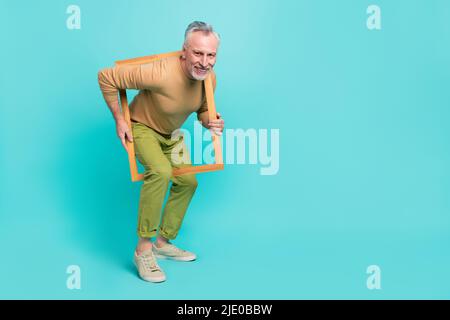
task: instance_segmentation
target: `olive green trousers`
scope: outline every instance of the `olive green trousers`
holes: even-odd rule
[[[185,143],[182,135],[177,139],[172,139],[169,135],[164,135],[141,123],[136,122],[132,122],[132,130],[136,156],[145,169],[143,184],[141,188],[138,212],[138,224],[137,233],[139,237],[146,238],[154,237],[158,233],[165,238],[170,239],[176,238],[188,207],[197,187],[197,182],[195,174],[187,174],[179,176],[172,176],[172,169],[191,165],[190,160],[186,160],[181,165],[179,159],[174,161],[173,152],[177,154],[182,158],[188,159]],[[170,182],[172,182],[167,202],[161,215],[163,205]]]

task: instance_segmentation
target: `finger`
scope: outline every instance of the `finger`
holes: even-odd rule
[[[217,117],[218,119],[221,118],[220,112],[219,114],[217,111]]]
[[[211,128],[222,128],[225,126],[221,123],[213,123],[209,125]]]
[[[122,137],[120,139],[123,146],[128,153],[128,149],[126,144],[125,139],[126,138]]]
[[[212,125],[223,125],[224,123],[224,121],[222,120],[212,120],[214,121],[210,121],[209,124]]]
[[[222,135],[222,131],[220,130],[215,129],[211,129],[211,134],[213,134],[217,136],[218,136]]]
[[[133,137],[131,131],[127,131],[126,134],[128,141],[133,142]]]

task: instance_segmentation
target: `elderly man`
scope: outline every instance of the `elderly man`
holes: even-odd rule
[[[221,135],[224,127],[224,122],[218,114],[218,119],[209,119],[206,99],[203,88],[203,80],[211,73],[214,90],[216,86],[215,75],[213,71],[220,39],[218,35],[208,23],[195,21],[187,27],[181,56],[168,57],[143,65],[126,65],[103,69],[98,74],[98,80],[105,100],[115,119],[117,134],[126,150],[126,139],[130,142],[134,140],[136,155],[145,168],[144,179],[140,196],[137,232],[139,239],[134,255],[134,259],[140,278],[152,282],[162,282],[167,278],[157,263],[156,258],[168,258],[179,261],[191,261],[197,259],[195,254],[176,247],[170,240],[175,239],[181,226],[185,213],[197,187],[197,181],[193,173],[174,177],[171,170],[190,163],[179,164],[171,158],[172,150],[182,143],[181,156],[185,147],[183,139],[172,139],[172,133],[181,126],[192,112],[196,112],[199,121],[214,134]],[[132,122],[131,132],[121,113],[118,102],[118,89],[140,89],[139,93],[130,104],[130,115]],[[161,218],[162,205],[171,180],[170,193]],[[150,239],[156,236],[156,240],[152,243]]]

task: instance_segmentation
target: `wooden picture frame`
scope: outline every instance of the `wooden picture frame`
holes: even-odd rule
[[[223,170],[224,168],[220,136],[212,134],[212,138],[215,155],[215,164],[193,165],[181,168],[174,168],[172,174],[175,176],[186,174],[190,174]],[[141,64],[149,63],[153,61],[168,57],[178,56],[182,55],[182,51],[177,51],[166,53],[147,56],[124,60],[116,61],[116,65]],[[131,176],[131,180],[134,182],[143,180],[144,174],[138,172],[138,168],[136,160],[134,144],[126,139],[126,142],[128,150],[128,157]],[[211,74],[203,81],[204,85],[208,109],[209,119],[217,119],[217,115],[215,107],[213,86],[211,78]],[[130,113],[128,105],[127,94],[125,89],[120,89],[119,92],[122,111],[126,122],[131,131],[131,124]]]

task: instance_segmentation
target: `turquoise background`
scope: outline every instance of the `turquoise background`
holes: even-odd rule
[[[10,1],[0,0],[1,51],[0,184],[0,298],[46,298],[76,299],[107,298],[167,299],[345,299],[450,298],[450,167],[450,87],[450,2],[444,0],[396,1],[317,0],[301,1]],[[276,176],[260,176],[258,165],[228,165],[225,171],[198,175],[199,187],[175,244],[196,252],[200,258],[194,263],[160,262],[169,279],[159,286],[138,280],[132,262],[140,183],[130,183],[127,158],[115,134],[114,123],[97,85],[97,72],[117,60],[177,50],[181,47],[185,26],[195,19],[210,22],[223,37],[216,68],[218,83],[215,100],[228,128],[280,129],[280,170]],[[366,7],[372,3],[381,6],[382,28],[379,32],[366,29]],[[374,264],[382,268],[381,290],[366,289],[366,267]],[[66,9],[71,3],[81,7],[81,30],[66,29]],[[66,268],[70,265],[80,265],[82,290],[66,289]]]

